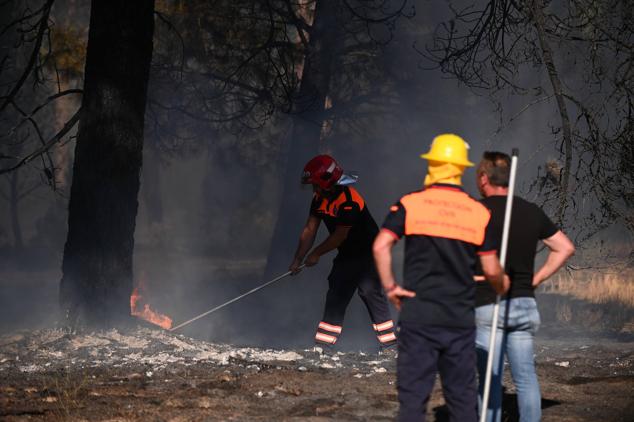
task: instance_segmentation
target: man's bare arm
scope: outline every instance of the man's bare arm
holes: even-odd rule
[[[295,253],[293,261],[288,269],[294,274],[296,274],[302,270],[298,269],[301,265],[304,258],[312,246],[314,242],[321,220],[313,215],[309,215],[308,219],[300,235],[298,246]]]
[[[346,239],[350,230],[350,227],[344,226],[336,226],[335,230],[319,245],[313,249],[307,257],[305,263],[308,266],[312,266],[317,264],[321,256],[339,247]]]
[[[536,287],[551,276],[563,266],[568,258],[569,258],[574,254],[575,250],[574,244],[570,240],[562,231],[558,231],[552,236],[543,240],[544,244],[548,247],[550,251],[546,260],[542,267],[534,274],[532,283],[533,287]]]
[[[498,295],[504,295],[510,287],[510,281],[508,277],[504,272],[500,264],[500,262],[496,254],[492,253],[491,254],[481,255],[479,257],[484,276],[492,286]]]
[[[381,230],[374,241],[373,248],[373,253],[378,274],[389,301],[400,311],[402,297],[414,297],[416,293],[402,288],[396,283],[392,270],[392,256],[391,251],[397,240],[393,234],[386,230]]]

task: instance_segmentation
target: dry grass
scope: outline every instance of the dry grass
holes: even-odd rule
[[[607,273],[584,271],[575,271],[571,273],[565,273],[561,272],[552,279],[546,282],[542,292],[547,293],[555,293],[570,296],[593,303],[603,304],[616,302],[626,306],[634,308],[634,270],[630,269],[617,273]]]

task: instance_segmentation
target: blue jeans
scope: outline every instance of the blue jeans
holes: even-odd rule
[[[501,300],[496,337],[496,343],[492,371],[487,417],[488,422],[501,422],[502,408],[502,384],[505,354],[509,362],[513,381],[516,387],[520,422],[535,422],[541,419],[541,400],[540,389],[535,369],[533,340],[534,336],[540,325],[540,318],[535,299],[528,297],[522,297],[508,300]],[[484,384],[494,304],[476,307],[476,344],[477,362],[479,377],[479,404],[480,412]]]

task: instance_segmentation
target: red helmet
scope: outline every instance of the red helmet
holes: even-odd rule
[[[339,181],[343,174],[343,170],[331,156],[327,155],[319,155],[311,159],[305,166],[301,180],[301,184],[312,184],[320,186],[323,189],[329,189]]]

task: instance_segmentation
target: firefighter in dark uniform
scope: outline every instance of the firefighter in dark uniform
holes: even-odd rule
[[[319,155],[310,160],[306,165],[302,177],[302,184],[312,184],[314,194],[307,222],[301,233],[298,247],[289,269],[295,274],[299,272],[302,262],[307,266],[313,266],[317,264],[321,256],[333,250],[338,249],[328,280],[329,284],[323,317],[319,323],[315,336],[315,343],[331,347],[336,343],[341,333],[346,309],[353,295],[357,291],[368,310],[378,341],[382,347],[388,347],[395,344],[394,324],[391,318],[388,305],[373,264],[372,255],[372,243],[378,232],[378,227],[362,197],[351,185],[356,182],[356,176],[347,175],[331,156]],[[329,235],[323,242],[311,250],[321,221],[326,225]]]
[[[485,276],[500,294],[508,288],[509,279],[504,274],[496,255],[497,244],[487,231],[490,214],[485,207],[462,190],[461,177],[466,167],[474,166],[467,157],[468,144],[461,138],[451,133],[435,137],[430,152],[421,156],[428,160],[428,173],[424,189],[405,195],[392,207],[374,244],[374,256],[381,281],[389,300],[400,310],[397,370],[397,387],[400,406],[399,421],[424,421],[427,403],[438,371],[440,375],[451,422],[477,421],[477,398],[475,374],[476,355],[475,349],[474,299],[476,286],[473,280],[475,265],[479,257]],[[391,265],[391,249],[402,236],[406,237],[402,288],[395,281]]]

